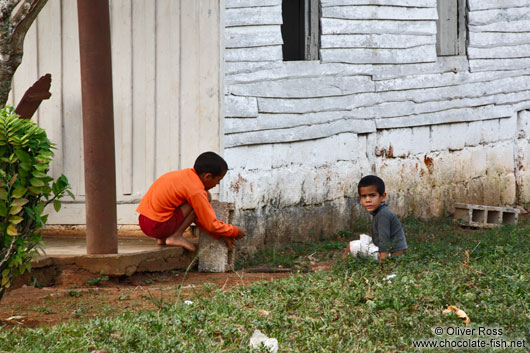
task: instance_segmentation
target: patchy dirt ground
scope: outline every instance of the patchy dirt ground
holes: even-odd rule
[[[228,273],[208,273],[173,271],[154,273],[138,273],[128,277],[113,277],[109,278],[72,267],[64,267],[53,286],[43,287],[24,285],[18,288],[9,290],[3,297],[0,307],[0,325],[27,327],[49,326],[72,320],[86,320],[98,315],[103,315],[111,311],[115,313],[123,309],[132,308],[136,310],[144,308],[156,308],[160,305],[172,303],[180,294],[180,298],[191,298],[203,294],[205,290],[204,283],[212,283],[217,288],[228,290],[235,285],[248,285],[257,281],[269,281],[290,276],[295,274],[291,272],[282,272],[264,273],[240,271]],[[323,270],[331,268],[331,262],[314,264],[313,270]]]

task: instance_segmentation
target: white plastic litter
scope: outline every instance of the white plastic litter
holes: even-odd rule
[[[397,276],[395,275],[397,274],[391,274],[387,276],[382,280],[387,281],[391,282],[389,283],[393,282],[390,280],[392,279]]]
[[[378,259],[378,248],[373,242],[371,237],[365,234],[361,234],[359,240],[354,240],[349,243],[352,256],[356,256],[367,257],[371,258]]]
[[[187,300],[185,300],[184,303],[188,305],[194,304],[193,303],[193,301]]]
[[[257,348],[259,347],[261,343],[269,349],[269,352],[273,353],[277,353],[278,351],[278,342],[276,338],[270,338],[265,335],[259,330],[256,329],[250,339],[250,346],[253,348]]]

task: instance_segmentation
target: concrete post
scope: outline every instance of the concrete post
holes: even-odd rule
[[[82,94],[85,181],[86,209],[86,226],[87,254],[116,254],[118,249],[117,234],[116,187],[114,138],[112,80],[109,5],[108,0],[77,0],[78,14]]]

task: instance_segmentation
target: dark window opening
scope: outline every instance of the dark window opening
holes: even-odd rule
[[[283,23],[281,27],[282,35],[284,43],[282,47],[283,51],[283,61],[313,60],[319,60],[320,32],[320,8],[318,0],[282,0],[282,13]]]

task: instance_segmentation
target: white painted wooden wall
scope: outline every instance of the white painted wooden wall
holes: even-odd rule
[[[117,177],[118,224],[137,224],[135,207],[155,178],[170,170],[191,167],[197,155],[205,150],[220,151],[220,109],[221,65],[220,24],[223,6],[216,0],[110,0],[110,6]],[[77,11],[75,0],[49,0],[26,37],[23,62],[16,72],[9,104],[16,106],[26,89],[45,73],[52,73],[51,98],[43,103],[33,119],[46,129],[51,140],[57,144],[56,156],[53,162],[51,172],[55,178],[64,173],[72,185],[76,200],[72,203],[65,203],[60,213],[50,212],[49,224],[84,224],[84,175],[82,143],[82,116]]]

